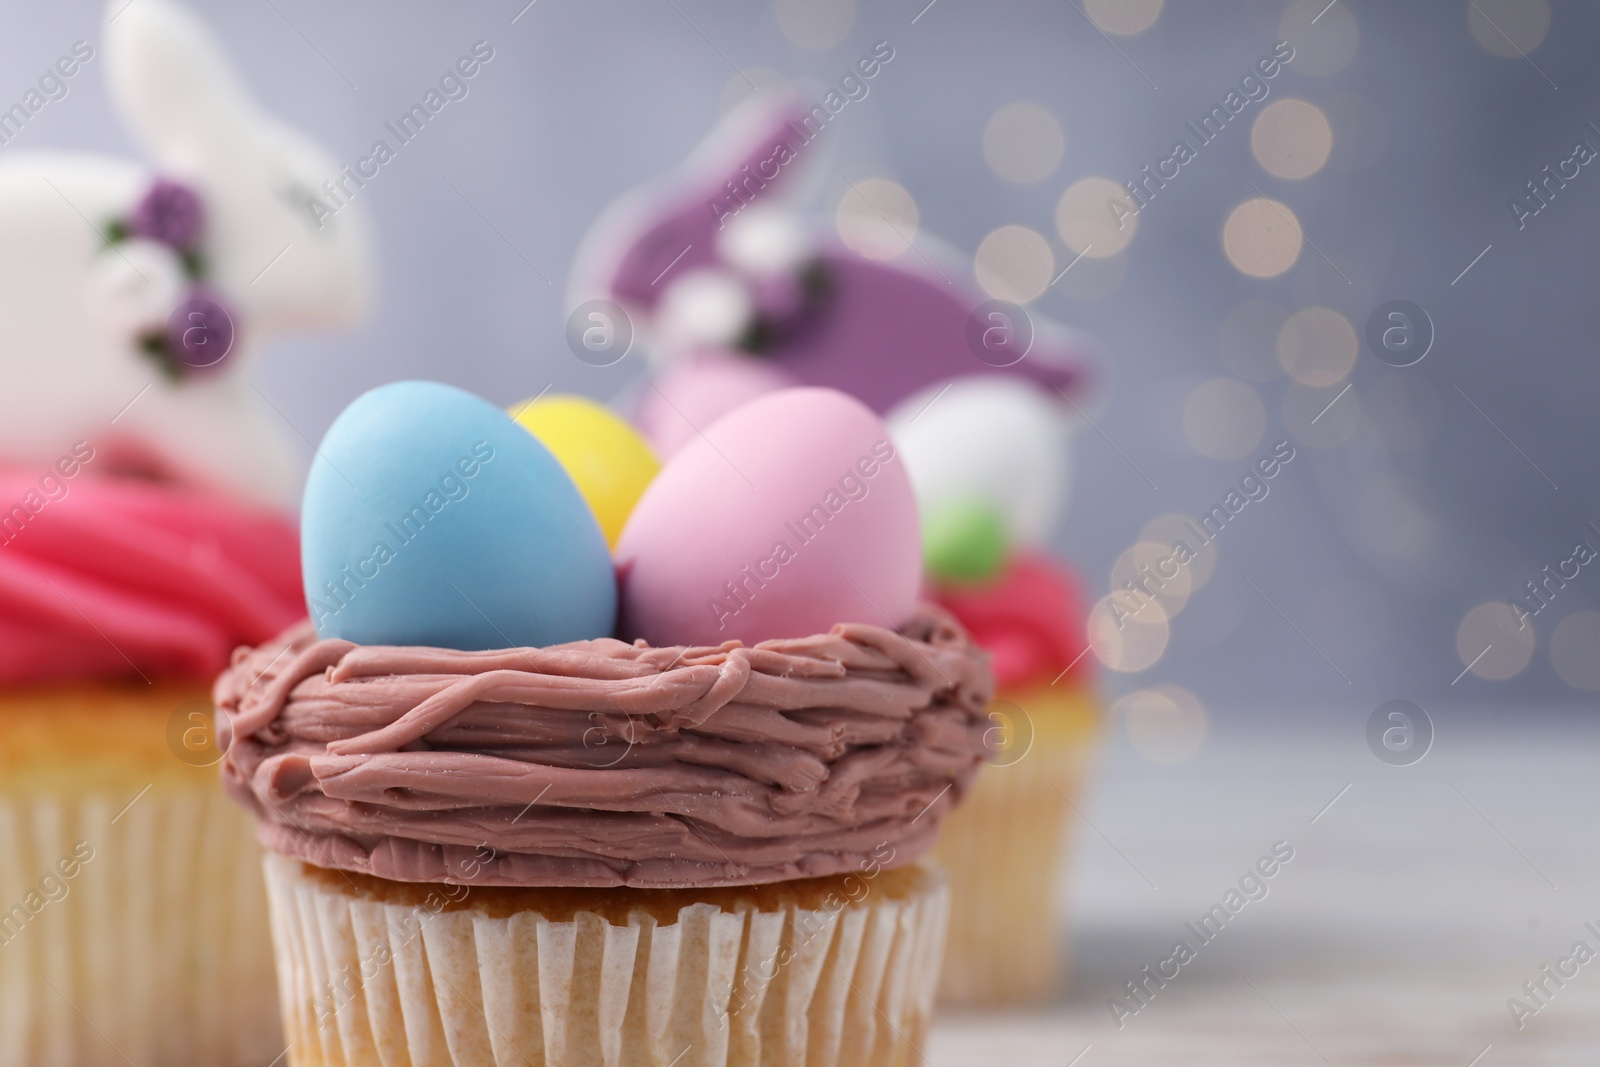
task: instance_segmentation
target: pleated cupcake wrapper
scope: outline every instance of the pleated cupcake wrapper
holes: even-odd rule
[[[283,1048],[275,1003],[271,951],[259,867],[261,854],[248,820],[209,779],[192,786],[160,784],[134,799],[132,794],[0,795],[0,1067],[112,1067],[205,1064],[211,1067],[265,1067]],[[68,860],[79,862],[76,876],[65,879],[59,865]]]
[[[568,921],[551,921],[530,910],[499,917],[474,908],[440,909],[366,899],[311,875],[297,862],[269,855],[266,865],[285,1025],[295,1067],[478,1067],[721,1067],[771,1065],[868,1067],[918,1064],[932,1010],[948,908],[948,889],[933,877],[911,895],[897,897],[870,888],[859,901],[837,908],[731,911],[705,903],[683,907],[671,923],[634,911],[624,925],[582,910]]]
[[[1093,735],[1075,738],[1039,736],[1028,754],[1014,765],[985,767],[967,797],[946,817],[933,856],[950,873],[951,920],[938,1001],[951,1007],[1036,1002],[1058,992],[1063,980],[1061,918],[1056,891],[1072,815],[1089,775],[1097,740]]]

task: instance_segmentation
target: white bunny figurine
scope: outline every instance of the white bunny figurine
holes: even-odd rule
[[[311,207],[338,165],[315,144],[261,110],[234,73],[215,37],[189,10],[172,0],[112,0],[104,16],[102,45],[111,95],[128,125],[153,157],[154,168],[107,156],[43,151],[0,154],[0,463],[47,468],[83,440],[95,449],[92,469],[133,471],[211,489],[265,505],[289,505],[297,481],[282,418],[249,378],[259,344],[280,330],[345,326],[359,318],[369,301],[371,253],[359,204],[319,221]]]

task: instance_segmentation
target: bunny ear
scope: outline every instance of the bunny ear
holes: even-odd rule
[[[686,169],[709,189],[727,191],[729,184],[745,193],[771,195],[767,187],[783,183],[796,168],[788,165],[802,154],[807,144],[821,131],[821,123],[790,93],[754,97],[729,114],[695,151]]]
[[[161,162],[189,162],[197,156],[221,150],[244,128],[257,108],[232,68],[219,41],[190,9],[170,0],[109,0],[103,29],[110,87],[115,105],[140,139]]]
[[[808,143],[819,133],[818,120],[790,95],[758,97],[733,112],[712,131],[678,172],[631,194],[607,211],[583,242],[578,259],[583,299],[603,291],[641,307],[654,307],[670,281],[689,272],[716,265],[715,236],[727,220],[756,199],[775,200],[782,186],[789,184]]]

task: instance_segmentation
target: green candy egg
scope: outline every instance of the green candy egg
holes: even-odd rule
[[[923,520],[923,539],[926,570],[935,577],[951,583],[981,583],[997,576],[1005,561],[1008,537],[1004,522],[999,510],[986,500],[974,497],[961,497],[942,502],[929,510]]]

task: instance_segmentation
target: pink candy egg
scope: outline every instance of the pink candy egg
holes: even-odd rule
[[[756,397],[799,384],[792,376],[762,358],[707,350],[678,359],[663,370],[642,397],[633,421],[661,459],[669,459],[704,428]]]
[[[795,388],[760,396],[710,425],[669,461],[635,507],[616,548],[625,636],[657,645],[743,643],[823,633],[842,621],[897,627],[909,618],[916,602],[922,565],[919,521],[908,475],[882,421],[861,402],[830,388]]]

